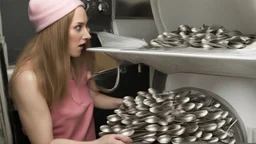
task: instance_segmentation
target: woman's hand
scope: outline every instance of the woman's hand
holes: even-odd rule
[[[99,139],[95,140],[95,144],[126,144],[132,142],[132,141],[133,140],[128,137],[117,134],[110,134],[108,135],[103,136]]]
[[[121,98],[116,98],[114,101],[115,107],[116,105],[115,109],[121,107],[119,106],[123,103],[123,99]]]

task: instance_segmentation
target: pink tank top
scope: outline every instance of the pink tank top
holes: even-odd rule
[[[52,116],[53,132],[54,138],[61,138],[70,139],[78,141],[91,141],[96,139],[95,133],[95,129],[93,115],[94,105],[93,100],[89,93],[89,89],[87,84],[78,87],[75,83],[75,81],[70,78],[68,82],[68,89],[67,96],[60,102],[50,107],[51,115]]]

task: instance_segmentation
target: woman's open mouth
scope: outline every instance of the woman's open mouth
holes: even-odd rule
[[[80,50],[81,49],[85,48],[85,43],[80,45],[79,46]]]

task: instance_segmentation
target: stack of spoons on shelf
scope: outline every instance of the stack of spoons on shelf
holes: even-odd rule
[[[241,32],[237,30],[232,31],[226,30],[223,26],[219,27],[212,27],[207,25],[203,25],[203,26],[199,28],[186,25],[180,25],[176,31],[168,32],[163,32],[162,34],[158,35],[158,37],[150,41],[151,42],[147,45],[148,46],[142,47],[147,49],[158,48],[169,48],[186,47],[190,47],[208,49],[224,48],[227,49],[242,49],[247,47],[245,46],[252,44],[256,39],[256,35],[252,34],[248,35],[246,35]]]

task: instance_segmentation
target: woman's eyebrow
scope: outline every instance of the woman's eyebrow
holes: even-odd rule
[[[88,23],[89,19],[85,20],[85,22],[79,21],[76,22],[76,24],[80,24],[83,25]]]
[[[81,24],[82,25],[86,23],[82,22],[76,22],[76,24]]]

